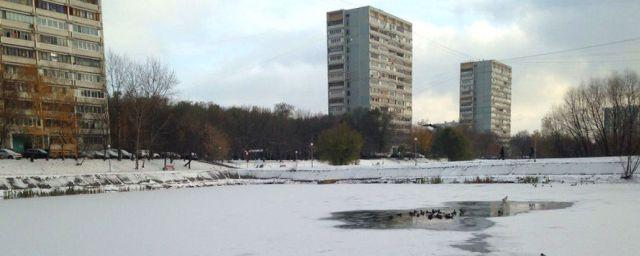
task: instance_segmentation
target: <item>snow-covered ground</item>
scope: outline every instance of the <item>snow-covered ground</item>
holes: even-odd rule
[[[310,181],[326,180],[391,179],[411,179],[429,177],[443,177],[447,183],[455,181],[462,182],[466,179],[491,176],[504,181],[510,181],[522,176],[553,176],[552,180],[563,180],[573,182],[586,177],[595,180],[607,182],[618,182],[622,170],[621,159],[617,157],[599,157],[592,158],[539,159],[535,161],[527,159],[519,160],[481,160],[454,162],[442,162],[423,160],[416,165],[413,161],[377,160],[361,160],[358,165],[336,166],[331,166],[325,163],[314,161],[312,168],[310,161],[300,161],[296,163],[292,161],[276,162],[266,162],[262,168],[255,168],[263,163],[245,165],[243,169],[238,170],[239,175],[260,178],[277,178]],[[236,165],[243,166],[237,162]]]
[[[145,162],[143,169],[140,161],[140,169],[135,170],[135,161],[127,160],[113,160],[109,161],[99,160],[85,160],[81,165],[77,165],[77,161],[70,159],[62,160],[56,159],[52,159],[48,161],[43,159],[37,159],[32,162],[26,159],[16,160],[11,160],[5,159],[0,161],[0,176],[31,175],[62,175],[85,174],[108,173],[145,172],[156,172],[161,171],[164,165],[164,161],[159,159]],[[174,166],[176,171],[209,171],[222,170],[227,168],[195,161],[192,161],[191,170],[184,166],[185,162],[181,160],[174,160]],[[109,166],[110,162],[111,168]]]
[[[640,183],[624,184],[603,184],[571,186],[564,184],[543,187],[524,184],[488,184],[474,185],[452,184],[433,185],[401,184],[272,185],[268,186],[229,186],[189,189],[40,198],[25,200],[0,201],[0,247],[3,255],[266,255],[477,255],[451,246],[485,234],[490,255],[630,255],[637,255],[640,250],[640,219],[637,214],[640,210]],[[370,209],[404,209],[439,206],[448,201],[487,200],[498,200],[506,195],[512,200],[547,200],[576,202],[572,207],[559,210],[537,211],[508,217],[490,218],[497,224],[487,229],[475,232],[439,231],[415,229],[385,230],[342,229],[334,227],[341,222],[322,219],[329,217],[331,212]]]
[[[13,195],[4,197],[13,199],[19,191],[32,189],[38,193],[48,193],[55,189],[66,189],[71,186],[80,189],[96,189],[100,191],[122,191],[146,189],[209,186],[237,184],[263,184],[301,182],[336,183],[425,183],[434,182],[434,177],[439,177],[443,183],[462,183],[479,178],[488,178],[495,182],[521,182],[529,176],[536,176],[540,182],[545,181],[576,184],[581,183],[611,183],[624,182],[620,179],[621,163],[619,157],[601,158],[541,159],[537,161],[527,160],[481,160],[458,162],[442,162],[421,160],[417,165],[412,161],[382,160],[362,160],[358,165],[333,166],[317,161],[299,161],[264,162],[254,161],[247,164],[238,162],[230,163],[238,168],[229,168],[217,165],[194,161],[190,169],[184,166],[185,161],[178,160],[173,163],[175,170],[163,172],[164,160],[154,160],[145,162],[143,168],[136,170],[134,162],[129,160],[118,161],[86,160],[79,166],[75,160],[37,160],[33,162],[26,160],[0,160],[0,190],[12,190]]]

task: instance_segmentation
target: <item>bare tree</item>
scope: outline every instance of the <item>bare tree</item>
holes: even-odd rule
[[[152,111],[156,108],[159,103],[166,102],[167,98],[173,95],[174,89],[178,82],[175,72],[166,65],[158,60],[153,58],[149,58],[143,63],[137,63],[133,65],[133,82],[126,84],[127,88],[124,88],[124,96],[129,103],[127,112],[129,120],[133,126],[134,137],[134,155],[140,150],[145,131],[149,136],[149,142],[154,141],[156,137],[160,134],[160,130],[166,125],[161,124],[150,131],[143,130],[148,127]],[[139,162],[136,156],[136,169],[139,169]]]
[[[109,110],[110,124],[112,137],[115,136],[115,140],[110,140],[115,147],[120,148],[124,145],[124,135],[123,130],[125,125],[122,116],[123,111],[122,104],[122,98],[125,89],[132,87],[135,82],[134,63],[126,56],[109,51],[107,58],[106,73],[108,88],[110,95],[108,103],[110,111]]]
[[[622,164],[623,172],[621,178],[626,179],[631,179],[636,171],[639,169],[640,165],[640,156],[636,155],[631,155],[623,157],[622,158]]]
[[[605,79],[591,79],[588,83],[584,83],[578,87],[570,89],[565,96],[563,105],[555,108],[543,119],[543,134],[561,143],[566,138],[573,140],[573,148],[579,149],[578,155],[588,156],[597,155],[617,155],[622,157],[624,164],[623,178],[630,178],[638,167],[637,158],[640,153],[640,80],[635,72],[627,71],[622,73],[614,73]]]
[[[0,109],[0,146],[8,147],[7,142],[11,130],[21,115],[19,100],[19,88],[22,87],[21,83],[15,80],[14,74],[5,73],[3,69],[0,75],[0,98],[1,102]]]

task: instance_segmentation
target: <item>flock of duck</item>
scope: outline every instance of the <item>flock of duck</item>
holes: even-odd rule
[[[422,217],[429,219],[427,220],[438,219],[452,219],[456,216],[463,216],[465,212],[464,209],[459,209],[457,212],[455,208],[454,210],[450,212],[446,212],[439,209],[433,209],[429,210],[413,210],[409,211],[408,215],[411,217],[415,218]],[[396,217],[402,217],[404,213],[398,213],[397,212]],[[394,216],[388,216],[389,220],[392,220]]]

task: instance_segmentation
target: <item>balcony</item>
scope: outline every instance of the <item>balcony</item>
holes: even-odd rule
[[[30,5],[26,5],[14,3],[7,1],[2,1],[2,7],[7,9],[14,10],[22,12],[30,13],[33,11],[33,7]]]
[[[53,52],[57,52],[70,54],[71,53],[71,49],[67,46],[63,46],[48,44],[38,42],[37,45],[37,49],[50,51]]]
[[[35,59],[19,57],[15,56],[7,55],[2,55],[2,60],[3,62],[7,62],[19,64],[28,65],[36,65],[36,61]]]
[[[102,72],[102,68],[100,67],[91,67],[78,65],[74,65],[73,68],[78,71],[90,73],[96,73],[101,74]]]
[[[28,23],[21,22],[4,19],[0,19],[0,25],[8,27],[17,28],[28,31],[32,29],[33,27],[33,25]]]
[[[56,35],[64,37],[68,37],[70,32],[68,30],[58,29],[53,28],[45,26],[39,26],[41,25],[37,26],[37,30],[40,32],[45,32],[43,33],[49,34]]]
[[[5,37],[3,36],[0,40],[1,43],[5,44],[9,44],[13,45],[18,46],[33,48],[35,44],[33,40],[26,40],[14,38]]]
[[[53,11],[37,8],[36,9],[36,14],[39,16],[41,16],[53,18],[60,20],[67,20],[67,15],[63,13],[60,13]],[[63,3],[62,3],[63,5],[65,4]]]
[[[93,11],[95,12],[99,12],[100,10],[99,6],[94,4],[87,3],[77,0],[70,0],[70,3],[72,7],[76,7]]]
[[[92,51],[81,49],[77,49],[73,48],[71,52],[75,55],[79,55],[89,57],[104,59],[103,51],[102,50],[97,52],[96,51]]]
[[[75,81],[75,86],[84,88],[93,89],[101,89],[99,90],[105,89],[105,84],[102,82],[97,83],[84,81],[76,80]]]
[[[101,37],[99,36],[91,35],[77,32],[73,31],[75,32],[71,32],[73,38],[75,38],[93,42],[100,43],[101,43]]]
[[[76,23],[83,25],[99,28],[101,27],[101,25],[100,21],[93,20],[70,15],[70,20]]]
[[[40,60],[39,63],[42,66],[57,69],[62,69],[71,70],[75,67],[70,63],[58,62],[54,61]]]

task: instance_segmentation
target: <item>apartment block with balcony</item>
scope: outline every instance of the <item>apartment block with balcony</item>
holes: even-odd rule
[[[328,95],[328,110],[330,115],[337,115],[349,112],[358,108],[373,109],[378,109],[391,115],[393,136],[391,142],[394,146],[406,143],[410,133],[412,117],[412,24],[404,20],[376,8],[367,6],[354,9],[333,11],[327,13]]]
[[[510,136],[511,128],[511,93],[512,75],[511,67],[494,60],[481,61],[462,63],[460,71],[460,123],[474,129],[475,131],[485,133],[490,132],[496,134],[503,143]]]
[[[19,116],[12,118],[11,130],[1,145],[20,151],[27,147],[39,147],[48,148],[52,143],[69,144],[76,144],[78,150],[89,148],[102,148],[108,137],[107,96],[105,81],[101,1],[94,0],[0,0],[0,46],[2,50],[0,60],[4,81],[21,80],[20,71],[29,68],[36,69],[38,75],[50,89],[47,94],[37,96],[33,89],[18,87],[19,92],[11,94],[7,92],[8,88],[3,88],[3,107],[10,105],[20,105],[22,109],[18,108]],[[73,125],[61,126],[62,119],[73,120]],[[8,99],[6,95],[23,95],[17,100]],[[39,96],[42,102],[35,102]]]

